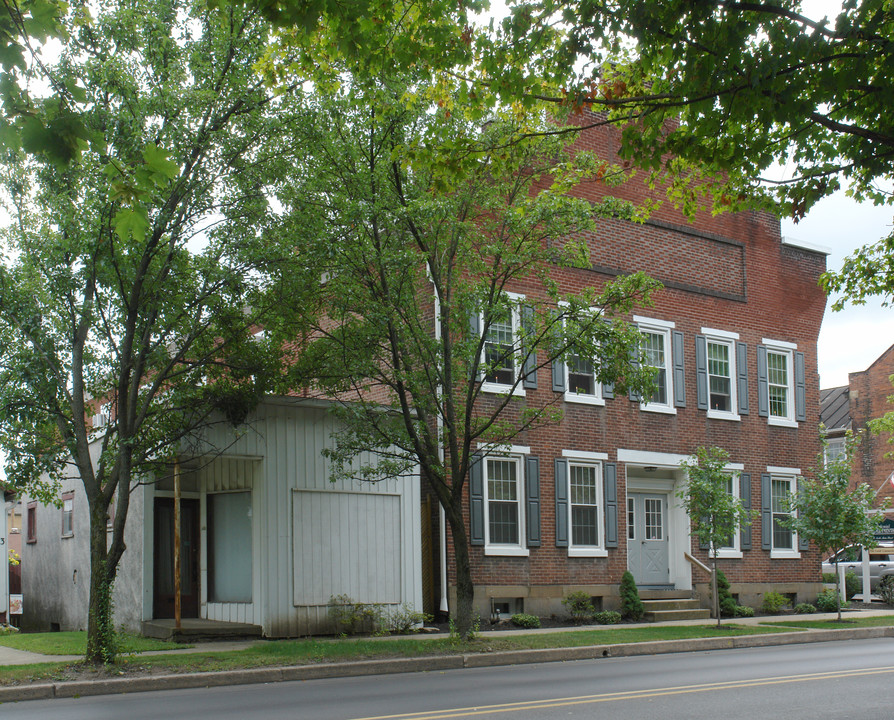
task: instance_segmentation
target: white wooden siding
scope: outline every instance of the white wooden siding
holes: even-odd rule
[[[293,551],[295,563],[293,577],[295,606],[326,605],[331,596],[346,595],[357,602],[395,604],[401,601],[400,545],[401,533],[400,497],[395,495],[295,490],[292,495],[294,520]]]
[[[355,578],[396,578],[396,591],[390,586],[388,596],[421,610],[420,497],[418,474],[371,484],[357,481],[329,482],[329,463],[320,453],[332,444],[331,436],[337,428],[336,421],[324,408],[306,406],[295,402],[272,401],[262,404],[248,425],[231,434],[219,427],[207,433],[210,454],[219,454],[225,447],[225,456],[209,464],[203,474],[203,519],[205,518],[205,493],[251,488],[253,501],[254,578],[251,617],[239,614],[248,611],[245,603],[207,604],[207,576],[202,578],[204,617],[261,624],[267,637],[292,637],[330,630],[327,603],[330,594],[322,587],[314,597],[319,604],[297,605],[295,574],[298,540],[293,534],[293,499],[294,491],[311,491],[330,504],[346,497],[349,503],[357,503],[352,528],[361,538],[376,537],[370,533],[384,530],[376,509],[359,512],[360,497],[385,495],[385,505],[397,499],[397,520],[389,523],[388,536],[374,541],[393,548],[396,568],[359,575]],[[355,600],[381,593],[375,586],[368,592],[357,586]],[[375,464],[374,456],[362,456],[357,462]],[[206,540],[203,536],[202,569],[206,566]],[[332,538],[318,528],[315,536]],[[300,531],[313,533],[304,521]],[[360,557],[355,546],[355,569]]]

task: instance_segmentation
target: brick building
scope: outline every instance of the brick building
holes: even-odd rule
[[[860,442],[853,459],[851,479],[855,483],[866,483],[879,490],[879,498],[894,498],[894,487],[889,484],[883,488],[885,481],[894,471],[894,459],[884,456],[892,449],[887,435],[876,435],[868,431],[869,421],[880,417],[894,409],[889,399],[894,393],[890,379],[894,372],[894,345],[874,361],[867,370],[849,373],[848,385],[821,390],[821,421],[824,425],[829,454],[836,454],[843,450],[845,434],[850,431],[859,436]]]
[[[513,446],[485,456],[470,472],[468,507],[476,610],[484,618],[496,612],[562,613],[561,598],[572,590],[585,590],[606,608],[617,607],[620,576],[629,568],[641,587],[704,591],[709,578],[687,556],[709,562],[708,552],[690,538],[690,522],[676,495],[686,480],[679,464],[699,446],[719,445],[730,453],[730,490],[757,514],[753,526],[743,528],[721,552],[721,566],[743,604],[760,605],[762,593],[773,589],[806,602],[816,597],[820,575],[818,553],[785,528],[783,497],[796,489],[797,477],[813,466],[818,450],[819,391],[815,347],[826,303],[817,279],[825,269],[824,251],[782,239],[778,219],[767,213],[751,211],[712,217],[702,214],[691,222],[666,205],[644,223],[602,220],[590,243],[590,269],[555,268],[553,278],[565,292],[603,284],[615,276],[641,270],[664,283],[652,306],[633,315],[657,374],[659,388],[652,398],[633,398],[598,385],[585,358],[542,369],[524,383],[525,402],[561,401],[563,417],[561,424],[520,435]],[[602,127],[584,136],[579,144],[610,158],[616,150],[616,130]],[[612,194],[636,201],[659,191],[630,183]],[[449,541],[441,560],[447,564],[448,590],[441,595],[453,605]],[[507,392],[498,376],[484,382],[486,392]],[[581,195],[595,199],[606,190],[596,185],[580,188]],[[538,292],[534,286],[511,288],[521,296]],[[517,332],[517,318],[501,331]]]

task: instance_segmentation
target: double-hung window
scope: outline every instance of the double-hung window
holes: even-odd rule
[[[603,554],[604,546],[602,483],[601,464],[570,459],[568,464],[569,498],[569,521],[570,533],[569,556],[589,556]]]
[[[743,497],[742,487],[743,481],[750,482],[750,475],[744,475],[740,472],[744,466],[739,464],[731,464],[727,466],[728,471],[725,475],[725,488],[733,500],[747,505],[750,501],[750,491],[747,487],[747,496]],[[732,531],[727,539],[716,551],[719,558],[742,558],[742,550],[740,532],[743,528],[737,527]]]
[[[564,393],[564,399],[569,402],[582,403],[594,405],[604,405],[602,384],[598,382],[596,375],[596,363],[594,358],[582,352],[580,348],[572,346],[564,360],[558,359],[553,362],[553,391]]]
[[[483,330],[483,353],[482,390],[488,392],[524,394],[524,389],[519,381],[521,352],[520,341],[520,311],[518,301],[523,300],[522,296],[507,292],[506,302],[502,307],[494,308],[487,319],[483,313],[479,316],[479,323]]]
[[[671,322],[646,318],[634,317],[642,337],[640,346],[644,363],[652,369],[653,391],[650,397],[641,399],[641,409],[648,411],[676,414],[675,405],[671,332],[675,325]]]
[[[797,427],[797,421],[806,420],[804,354],[796,351],[798,347],[792,343],[763,339],[763,344],[758,347],[758,373],[760,400],[760,414],[768,418],[768,424],[792,427]]]
[[[781,558],[790,557],[800,557],[799,550],[805,547],[790,524],[796,512],[793,504],[797,490],[797,480],[800,470],[795,468],[769,467],[767,473],[762,478],[762,511],[763,517],[762,526],[764,534],[763,547],[771,551],[771,557]]]
[[[523,456],[514,455],[487,455],[482,461],[484,477],[485,554],[502,555],[529,555],[525,543],[525,516],[523,504],[525,493]]]
[[[696,343],[698,405],[700,409],[706,410],[709,418],[740,421],[740,412],[748,412],[747,403],[747,376],[743,373],[746,354],[746,349],[743,343],[738,342],[739,334],[725,331],[702,328],[702,335],[697,336]]]
[[[74,492],[62,493],[62,521],[61,536],[65,538],[73,536],[73,512]]]
[[[37,501],[31,501],[27,504],[26,513],[26,543],[35,543],[37,539],[36,517],[37,505]]]

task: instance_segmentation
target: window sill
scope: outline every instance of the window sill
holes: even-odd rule
[[[772,559],[800,559],[801,557],[800,552],[792,550],[771,550],[770,557]]]
[[[68,533],[66,534],[62,534],[61,537],[62,539],[66,539],[74,537],[74,534],[72,533]]]
[[[608,553],[607,550],[599,548],[569,548],[568,553],[568,557],[608,557]]]
[[[717,559],[743,559],[743,554],[741,551],[732,549],[722,549],[717,551]]]
[[[30,539],[26,540],[26,544],[30,545],[35,544],[36,544],[37,541],[36,538],[32,538],[34,539]]]
[[[525,396],[525,389],[520,385],[513,386],[504,384],[483,381],[481,384],[481,391],[487,393],[518,396]]]
[[[713,419],[740,422],[741,418],[739,414],[714,410],[707,410],[707,418]]]
[[[597,406],[604,406],[605,402],[603,398],[592,395],[570,392],[566,392],[564,395],[564,400],[570,403],[585,404]]]
[[[664,405],[648,404],[641,404],[640,409],[645,412],[649,412],[672,415],[678,414],[676,408]]]
[[[489,556],[526,557],[530,557],[530,551],[526,548],[511,546],[486,545],[484,549],[484,555]]]
[[[786,418],[782,418],[768,417],[768,424],[773,426],[794,428],[798,428],[799,426],[797,422]]]

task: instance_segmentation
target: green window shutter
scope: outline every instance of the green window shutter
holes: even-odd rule
[[[553,361],[552,366],[552,390],[555,392],[566,392],[566,381],[565,364],[562,360],[558,359]]]
[[[761,548],[764,550],[772,550],[772,508],[771,485],[771,475],[764,472],[761,476]]]
[[[737,391],[738,411],[740,415],[749,414],[748,383],[747,352],[747,345],[743,342],[736,342]]]
[[[473,343],[480,343],[481,331],[481,319],[479,313],[473,313],[469,319],[469,330]],[[478,363],[475,363],[474,355],[470,360],[472,365],[471,374],[471,378],[473,383],[481,380],[482,376],[480,370],[480,357]]]
[[[682,408],[686,406],[686,401],[684,347],[684,334],[680,331],[672,331],[671,335],[673,372],[673,382],[674,406]]]
[[[805,373],[805,361],[803,352],[794,352],[794,359],[795,398],[796,420],[800,422],[806,420],[806,396]]]
[[[809,541],[805,538],[798,534],[798,550],[803,553],[809,549]],[[800,496],[801,490],[801,478],[798,478],[797,482],[798,484],[798,493]]]
[[[697,408],[700,410],[708,410],[709,406],[708,383],[706,337],[702,335],[696,335],[696,369],[697,391]]]
[[[531,389],[537,389],[537,355],[536,348],[533,344],[534,322],[534,309],[530,306],[522,305],[520,309],[520,314],[522,330],[524,340],[522,344],[523,366],[523,377],[522,384],[524,388]]]
[[[630,363],[633,368],[639,368],[639,363],[638,350],[636,351],[631,351],[630,358]],[[630,400],[636,402],[640,402],[641,398],[640,394],[636,392],[631,388],[628,392],[628,396]]]
[[[605,528],[605,548],[618,548],[618,505],[617,482],[617,465],[613,463],[605,463],[603,467]]]
[[[555,543],[557,547],[569,547],[569,507],[568,484],[568,461],[563,458],[555,458]]]
[[[745,509],[750,511],[752,507],[751,494],[751,478],[750,473],[740,473],[739,478],[739,495],[742,505]],[[752,521],[750,520],[740,528],[740,550],[752,550]]]
[[[526,538],[528,547],[539,547],[541,543],[540,493],[539,458],[528,456],[525,460],[526,519]]]
[[[758,390],[758,414],[762,417],[769,417],[769,390],[768,379],[767,350],[766,346],[758,345],[757,350]]]
[[[470,502],[470,545],[484,545],[485,540],[484,527],[484,492],[483,469],[483,458],[479,455],[475,455],[471,461],[469,472]]]

